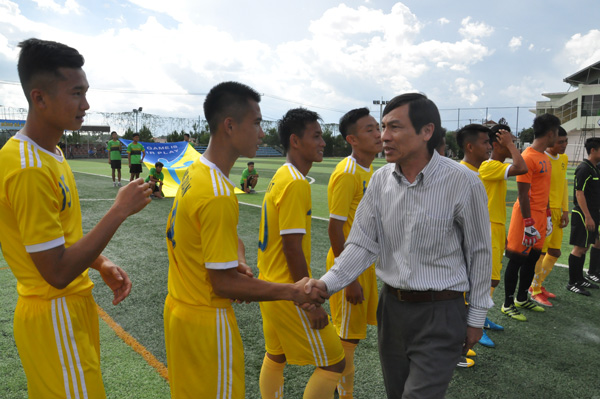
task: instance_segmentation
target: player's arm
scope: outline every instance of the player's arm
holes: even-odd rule
[[[345,240],[343,229],[345,222],[341,220],[330,217],[328,228],[328,232],[333,253],[336,258],[341,254],[344,248]],[[356,280],[355,280],[345,288],[345,294],[347,301],[355,305],[364,302],[364,293],[360,283]]]
[[[131,290],[132,284],[126,272],[104,256],[100,255],[92,264],[90,267],[94,269],[98,270],[105,283],[114,293],[113,305],[116,305],[128,296]]]
[[[565,178],[564,183],[562,207],[561,228],[565,228],[568,225],[569,221],[569,216],[568,195],[568,182]]]
[[[304,237],[304,234],[284,234],[282,236],[283,252],[286,258],[288,268],[293,280],[298,283],[303,281],[302,288],[307,283],[309,275],[308,272],[308,268],[302,247],[302,241]],[[311,324],[311,328],[316,329],[323,329],[328,323],[328,314],[321,308],[319,307],[311,311],[307,312]]]
[[[142,148],[142,153],[141,162],[143,162],[144,161],[146,152],[145,153],[145,148]]]
[[[595,222],[592,217],[589,211],[584,193],[582,190],[576,190],[575,194],[576,196],[577,202],[583,213],[585,218],[585,223],[587,231],[594,231],[595,227]]]
[[[504,147],[508,149],[511,155],[510,155],[513,161],[512,165],[509,169],[508,176],[514,176],[523,174],[527,173],[528,169],[524,159],[523,159],[519,150],[515,145],[513,141],[514,138],[511,132],[501,129],[496,134],[499,144]]]
[[[39,252],[31,252],[30,255],[35,265],[42,276],[49,284],[58,289],[63,289],[78,276],[98,260],[99,256],[123,221],[129,216],[138,212],[150,202],[149,196],[151,191],[143,179],[138,179],[119,190],[114,203],[107,213],[91,231],[74,244],[67,248],[63,245]]]
[[[531,187],[530,183],[517,182],[518,194],[518,198],[521,210],[522,219],[526,219],[531,217],[530,207],[529,192]]]
[[[128,157],[128,162],[130,168],[131,166],[131,152],[129,146],[127,149]]]

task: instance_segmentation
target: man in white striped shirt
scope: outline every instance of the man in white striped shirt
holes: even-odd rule
[[[489,284],[491,273],[491,237],[485,189],[477,176],[455,162],[440,156],[434,150],[441,140],[442,132],[439,113],[434,103],[422,94],[410,93],[393,98],[385,108],[382,119],[384,151],[388,164],[375,172],[360,204],[344,250],[330,271],[318,281],[312,280],[307,287],[316,286],[333,294],[353,281],[379,256],[376,268],[378,277],[385,283],[380,296],[377,314],[379,351],[388,398],[422,398],[443,397],[460,356],[480,339],[487,311],[493,304],[489,294]],[[464,304],[462,292],[467,292],[468,311]]]

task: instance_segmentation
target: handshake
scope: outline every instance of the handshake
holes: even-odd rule
[[[311,278],[305,277],[291,285],[292,289],[292,296],[290,299],[298,306],[305,310],[313,310],[318,307],[328,299],[330,295],[328,294],[326,284],[322,281]]]

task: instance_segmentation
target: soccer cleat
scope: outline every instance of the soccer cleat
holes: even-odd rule
[[[504,327],[497,324],[493,322],[486,317],[486,319],[484,325],[484,329],[487,329],[497,331],[503,331],[504,329]]]
[[[542,286],[541,290],[545,297],[549,299],[553,299],[556,298],[556,295],[548,291],[547,290],[546,288]]]
[[[600,276],[596,274],[590,274],[588,271],[586,278],[587,276],[587,279],[595,283],[600,283]]]
[[[480,340],[477,342],[482,345],[491,348],[495,347],[495,345],[493,341],[489,338],[485,331],[486,330],[482,330],[482,336]]]
[[[541,294],[533,295],[531,296],[531,300],[534,301],[540,305],[550,307],[554,306],[553,305],[543,293],[539,293]]]
[[[461,357],[458,363],[457,362],[457,367],[468,368],[469,368],[475,365],[473,364],[475,363],[473,359],[470,359],[464,356],[461,356]]]
[[[120,181],[117,183],[118,188],[119,187],[122,187],[122,185]]]
[[[581,288],[585,288],[598,289],[599,287],[599,286],[595,284],[584,279],[575,283],[577,285]]]
[[[543,312],[546,310],[540,306],[536,305],[531,299],[527,299],[526,301],[521,301],[523,302],[517,301],[515,299],[515,306],[519,308],[530,310],[537,312]]]
[[[113,187],[117,187],[117,183],[115,182],[113,182]]]
[[[476,356],[476,352],[474,351],[475,350],[469,349],[466,356],[469,357],[474,357]]]
[[[566,289],[569,291],[580,294],[585,296],[589,296],[591,295],[589,291],[588,291],[584,288],[579,287],[577,284],[567,284]]]
[[[524,315],[519,312],[517,308],[513,305],[506,307],[502,304],[501,311],[501,312],[514,319],[520,321],[527,321],[527,319]]]

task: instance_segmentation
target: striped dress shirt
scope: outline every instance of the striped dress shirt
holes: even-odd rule
[[[333,267],[320,279],[326,283],[329,293],[337,292],[353,281],[379,257],[376,267],[378,278],[392,287],[404,290],[429,291],[453,290],[466,292],[470,304],[466,321],[470,327],[483,327],[488,308],[493,306],[490,294],[491,268],[491,235],[485,190],[479,178],[465,167],[434,152],[431,160],[417,176],[413,183],[409,182],[396,164],[388,164],[376,171],[357,210],[356,217],[342,254],[337,258]]]

